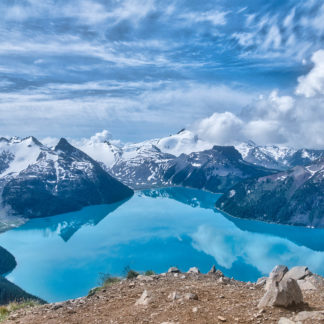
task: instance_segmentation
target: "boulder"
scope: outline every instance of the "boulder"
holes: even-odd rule
[[[180,270],[176,267],[171,267],[168,269],[168,273],[180,273]]]
[[[216,272],[216,268],[214,264],[210,270],[209,270],[208,274],[215,274]]]
[[[272,284],[276,282],[280,282],[284,276],[288,271],[288,268],[284,265],[277,265],[270,273],[269,277],[267,280],[266,284],[265,289],[268,290]]]
[[[285,277],[290,278],[297,280],[301,280],[313,274],[309,271],[308,267],[304,266],[297,266],[292,268],[285,274]]]
[[[258,305],[259,308],[263,308],[269,306],[275,306],[288,307],[288,306],[301,304],[303,302],[303,298],[301,290],[296,280],[289,278],[283,278],[280,282],[273,281],[271,285],[267,289],[265,294],[260,301]]]
[[[191,267],[188,271],[187,273],[196,274],[200,274],[200,270],[196,267]]]
[[[311,290],[315,290],[317,289],[311,281],[309,280],[301,279],[303,280],[297,280],[297,282],[302,291]]]

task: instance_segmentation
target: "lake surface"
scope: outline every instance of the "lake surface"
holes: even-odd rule
[[[171,266],[176,266],[186,272],[190,266],[198,266],[202,272],[207,272],[214,263],[225,275],[244,281],[254,281],[258,278],[269,273],[276,264],[284,264],[290,267],[297,265],[307,265],[314,272],[324,275],[324,230],[270,224],[254,221],[238,219],[225,215],[214,209],[214,205],[219,195],[198,190],[182,188],[167,188],[163,189],[139,191],[129,200],[119,204],[88,207],[80,211],[56,216],[32,220],[20,227],[9,231],[0,235],[0,244],[16,257],[18,266],[6,277],[29,292],[50,302],[85,296],[91,288],[98,285],[101,272],[113,275],[123,275],[126,266],[138,271],[153,270],[157,272],[165,272]]]

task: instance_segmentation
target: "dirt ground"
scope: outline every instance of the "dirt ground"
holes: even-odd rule
[[[303,292],[305,304],[301,307],[287,310],[282,308],[274,307],[263,309],[257,309],[258,302],[264,294],[264,288],[255,284],[240,282],[213,274],[206,275],[198,274],[162,274],[148,277],[144,276],[131,280],[123,280],[96,291],[90,296],[68,301],[61,303],[49,304],[21,310],[11,314],[5,324],[42,324],[46,323],[53,324],[82,324],[137,323],[182,323],[202,323],[206,324],[221,323],[277,323],[281,317],[290,318],[299,312],[305,310],[324,310],[324,292],[321,288],[314,291]],[[146,289],[148,297],[142,302],[148,305],[140,305],[136,303]],[[306,321],[302,323],[316,323],[313,321]]]

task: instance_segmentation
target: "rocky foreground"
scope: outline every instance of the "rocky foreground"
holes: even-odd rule
[[[296,267],[289,270],[284,266],[277,266],[270,274],[269,278],[260,278],[257,283],[244,283],[226,277],[213,267],[208,274],[201,274],[197,268],[192,268],[186,273],[182,273],[176,268],[170,268],[168,273],[148,276],[140,275],[136,278],[107,283],[102,287],[93,289],[88,296],[64,302],[44,305],[24,309],[11,313],[4,323],[36,324],[45,323],[79,323],[158,323],[162,324],[183,323],[275,323],[283,324],[304,323],[324,323],[324,278],[313,274],[305,267]]]

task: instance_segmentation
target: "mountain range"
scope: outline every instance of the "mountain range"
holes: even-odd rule
[[[302,183],[304,187],[300,188],[299,174],[304,173],[306,179],[313,167],[324,159],[324,150],[296,149],[283,146],[259,146],[253,142],[241,143],[234,146],[218,146],[202,140],[190,130],[182,130],[176,134],[164,138],[129,144],[117,145],[112,141],[89,141],[71,145],[66,139],[61,139],[56,146],[51,147],[44,145],[34,137],[24,138],[0,138],[0,185],[2,210],[9,215],[28,218],[48,216],[80,209],[88,205],[105,204],[121,201],[131,196],[134,189],[143,189],[161,187],[184,186],[226,194],[218,201],[218,207],[232,215],[260,219],[268,221],[315,226],[324,226],[320,215],[314,215],[317,206],[323,197],[322,180],[319,175],[315,183],[310,179]],[[267,194],[271,196],[271,204],[278,209],[261,215],[264,203],[266,187],[258,184],[262,183],[264,178],[266,183],[273,183]],[[314,202],[303,203],[298,198],[302,191],[306,195],[312,195]],[[253,188],[254,204],[247,203]],[[236,200],[240,196],[245,209]],[[292,209],[298,210],[299,215],[292,213]],[[319,192],[315,196],[312,192],[317,188]],[[282,193],[283,189],[286,193],[284,201]],[[247,210],[250,205],[249,213],[242,212]],[[286,181],[280,181],[285,177]]]

